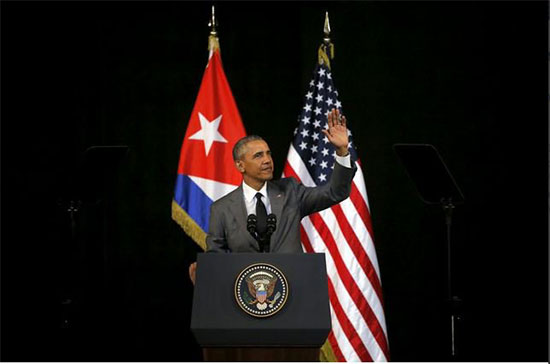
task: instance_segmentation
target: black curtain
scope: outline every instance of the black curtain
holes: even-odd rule
[[[369,198],[382,281],[391,354],[394,361],[444,361],[449,359],[449,319],[446,303],[446,261],[444,217],[439,208],[423,205],[392,149],[394,143],[430,143],[437,147],[467,199],[455,210],[453,231],[455,292],[464,300],[459,359],[466,361],[548,361],[548,2],[490,2],[218,2],[216,12],[224,67],[247,131],[268,138],[279,176],[323,36],[324,13],[329,10],[335,53],[332,72],[362,161]],[[186,270],[200,250],[169,217],[180,147],[207,60],[207,39],[211,2],[14,2],[1,3],[2,91],[2,298],[2,361],[199,361],[202,355],[189,330],[192,289]],[[70,202],[79,194],[79,180],[97,176],[97,170],[80,171],[84,151],[92,145],[125,145],[130,148],[111,174],[100,177],[71,219]]]

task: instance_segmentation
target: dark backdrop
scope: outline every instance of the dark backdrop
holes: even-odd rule
[[[293,3],[219,2],[217,9],[223,63],[247,131],[267,136],[280,172],[321,43],[324,11],[329,10],[336,52],[333,74],[363,162],[385,298],[385,308],[392,359],[398,361],[445,361],[449,351],[444,224],[441,210],[423,204],[391,148],[397,142],[435,144],[464,192],[467,202],[456,209],[453,228],[455,290],[464,300],[464,320],[461,328],[460,359],[480,361],[548,361],[548,141],[547,2],[490,2],[355,2]],[[1,2],[2,85],[2,359],[11,361],[80,360],[178,361],[202,360],[189,328],[192,288],[186,273],[198,250],[169,215],[181,143],[207,60],[209,2]],[[76,213],[77,235],[73,240],[67,204],[77,187],[76,168],[86,148],[93,145],[128,145],[130,149],[114,176],[99,176],[96,188]]]

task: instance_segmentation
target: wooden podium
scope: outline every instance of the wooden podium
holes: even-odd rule
[[[196,282],[194,292],[191,325],[191,330],[202,348],[205,361],[319,361],[319,349],[324,343],[331,328],[327,278],[324,254],[202,253],[197,258]],[[254,267],[264,264],[279,271],[286,281],[286,287],[282,297],[277,303],[278,311],[268,316],[255,315],[254,312],[263,313],[250,304],[254,297],[252,293],[241,284],[241,291],[236,290],[236,283],[245,282],[240,277]],[[243,293],[246,299],[238,301]],[[277,297],[272,290],[272,297]]]

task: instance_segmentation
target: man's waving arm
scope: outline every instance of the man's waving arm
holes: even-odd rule
[[[301,186],[300,190],[301,211],[301,215],[305,216],[317,211],[322,210],[342,201],[348,197],[351,191],[351,183],[356,170],[354,163],[348,150],[349,141],[345,115],[341,116],[338,110],[334,109],[327,115],[328,123],[328,129],[323,131],[329,141],[336,148],[336,162],[329,182],[325,185],[313,188]]]

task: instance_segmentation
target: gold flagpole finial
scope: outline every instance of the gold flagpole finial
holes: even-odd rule
[[[324,34],[323,43],[319,48],[318,55],[318,60],[319,64],[325,64],[330,70],[330,60],[334,58],[334,46],[331,42],[330,37],[330,30],[331,32],[329,20],[328,11],[325,14],[324,30]]]
[[[208,24],[211,29],[209,39],[209,43],[208,48],[211,53],[217,50],[219,50],[219,42],[216,30],[217,22],[216,18],[215,17],[215,8],[213,4],[212,7],[211,19]]]
[[[330,37],[329,39],[331,28],[330,30],[330,25],[329,21],[328,10],[325,14],[324,31],[325,36],[324,38],[324,42],[328,44],[329,42],[330,44]]]
[[[213,4],[212,7],[211,19],[208,25],[211,27],[211,31],[210,34],[215,36],[217,34],[216,32],[216,28],[217,22],[215,16],[215,7]]]

